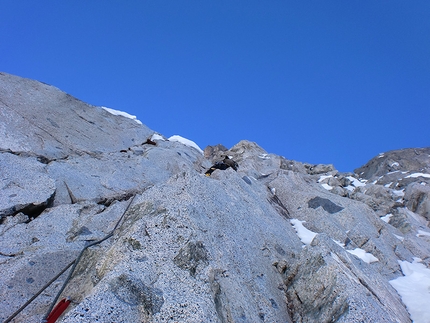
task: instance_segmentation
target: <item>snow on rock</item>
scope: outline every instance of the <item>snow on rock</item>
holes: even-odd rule
[[[190,140],[185,138],[178,135],[174,135],[167,139],[170,141],[174,141],[179,142],[187,146],[193,147],[194,148],[201,152],[203,155],[203,150],[194,142]]]
[[[390,281],[389,282],[397,291],[401,297],[403,302],[406,306],[414,323],[426,323],[430,322],[430,270],[422,263],[420,258],[414,258],[413,262],[403,261],[398,261],[404,276]]]
[[[164,137],[162,135],[155,133],[154,133],[151,138],[152,141],[159,140],[165,141]]]
[[[332,190],[333,188],[333,187],[325,183],[321,184],[322,187],[327,190]]]
[[[265,154],[260,154],[258,157],[262,159],[270,159],[270,155],[269,157],[267,153],[263,153]]]
[[[418,230],[418,234],[416,235],[417,237],[428,236],[430,237],[430,233],[422,230]]]
[[[380,260],[374,256],[370,253],[368,253],[364,250],[360,248],[356,248],[353,250],[348,250],[346,251],[358,257],[364,261],[365,262],[371,264],[369,263],[375,262]]]
[[[395,237],[401,241],[404,241],[404,237],[397,235],[394,234]]]
[[[136,116],[128,114],[129,113],[113,109],[105,107],[101,107],[101,108],[114,115],[122,116],[133,120],[139,124],[141,124],[143,123],[139,120],[138,120]]]
[[[389,223],[391,217],[393,217],[393,214],[387,214],[387,215],[380,217],[380,219],[387,223]]]
[[[414,178],[421,177],[430,178],[430,174],[420,173],[414,173],[405,177],[406,178]]]
[[[404,189],[400,190],[393,190],[393,194],[397,196],[402,197],[405,195]]]
[[[366,184],[355,178],[351,176],[345,177],[348,179],[352,182],[352,186],[353,185],[356,187],[365,186]]]
[[[305,244],[310,245],[312,241],[317,234],[317,233],[311,231],[304,227],[303,224],[307,221],[301,221],[297,219],[291,219],[290,222],[293,226],[297,233],[301,241]]]
[[[323,175],[321,176],[320,177],[318,181],[318,183],[319,183],[324,180],[328,178],[334,177],[331,175]]]

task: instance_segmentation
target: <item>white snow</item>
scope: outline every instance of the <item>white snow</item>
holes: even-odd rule
[[[393,190],[393,194],[397,196],[402,197],[405,195],[404,190],[404,189],[400,190]]]
[[[349,185],[345,187],[346,189],[352,192],[355,190],[355,187],[351,185]]]
[[[390,167],[399,166],[400,166],[398,162],[393,162],[390,166]]]
[[[347,176],[349,177],[345,177],[348,178],[351,182],[352,180],[352,185],[356,187],[363,186],[367,185],[366,184],[351,176]]]
[[[394,183],[392,182],[389,183],[384,185],[384,187],[388,188]]]
[[[417,237],[424,236],[430,236],[430,233],[422,230],[418,230],[418,234],[416,235]]]
[[[320,176],[320,177],[317,182],[319,183],[324,180],[328,178],[334,177],[331,175],[324,175]],[[332,190],[334,188],[326,183],[322,183],[324,184],[321,184],[324,189],[328,190]]]
[[[188,139],[182,137],[178,135],[174,135],[167,139],[170,141],[174,141],[179,142],[185,145],[192,147],[196,149],[203,154],[203,150],[194,142]]]
[[[321,184],[324,189],[328,190],[332,190],[333,188],[333,187],[325,183]]]
[[[382,217],[380,217],[380,219],[387,223],[389,223],[390,219],[393,215],[394,214],[388,214]]]
[[[105,107],[101,107],[101,108],[114,115],[122,116],[133,120],[139,124],[142,124],[142,122],[136,118],[136,116],[128,114],[128,113],[122,111],[116,110],[109,108]]]
[[[390,281],[389,282],[397,291],[401,297],[403,302],[406,306],[414,323],[430,323],[430,269],[420,262],[423,260],[415,257],[412,263],[405,261],[398,261],[404,276]]]
[[[364,250],[360,248],[356,248],[353,250],[348,250],[346,251],[358,257],[364,261],[365,262],[371,264],[369,263],[375,262],[380,260],[374,256],[370,253],[368,253]]]
[[[430,178],[430,174],[420,173],[414,173],[410,175],[405,177],[406,178],[414,178],[421,177]]]
[[[395,237],[401,241],[404,241],[404,237],[399,236],[394,234]]]
[[[324,180],[328,178],[334,177],[331,175],[323,175],[321,176],[320,177],[318,181],[318,183],[319,183]]]
[[[306,221],[301,221],[297,219],[291,219],[290,222],[293,226],[297,233],[301,241],[305,244],[310,245],[312,241],[317,234],[317,233],[311,231],[304,227],[303,224]]]
[[[269,157],[267,153],[263,153],[265,154],[260,154],[258,157],[262,159],[271,159],[270,156]]]
[[[375,262],[380,260],[371,254],[369,253],[368,253],[364,250],[359,248],[357,248],[353,250],[346,250],[347,252],[352,254],[358,257],[367,263],[370,263]],[[338,241],[333,239],[334,242],[343,248],[345,248],[345,244]]]
[[[340,242],[341,241],[338,241],[334,239],[332,239],[335,243],[343,248],[345,247],[345,244]]]
[[[154,133],[151,138],[152,141],[156,140],[160,140],[164,141],[165,139],[160,134]]]

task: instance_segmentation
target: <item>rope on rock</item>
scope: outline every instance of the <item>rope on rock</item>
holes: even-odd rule
[[[4,323],[8,323],[14,318],[21,312],[32,302],[47,288],[63,274],[66,270],[72,266],[75,261],[74,259],[72,262],[71,262],[59,273],[46,284],[31,298],[16,311],[8,318],[4,321]]]
[[[60,272],[54,277],[46,284],[32,297],[16,311],[3,322],[5,323],[9,323],[42,293],[46,289],[54,282],[65,272],[73,265],[73,266],[69,274],[60,290],[57,294],[49,309],[47,313],[42,320],[42,322],[48,322],[48,318],[53,311],[54,307],[58,300],[61,294],[72,277],[73,273],[77,266],[85,250],[92,246],[99,244],[104,241],[113,236],[114,233],[123,219],[127,211],[128,211],[136,196],[134,195],[127,207],[117,222],[114,228],[106,236],[99,240],[91,243],[83,248],[78,257],[71,262]],[[61,312],[59,316],[52,320],[53,316],[51,314],[50,321],[54,322],[62,313],[67,307],[61,307]],[[67,305],[71,302],[68,300],[64,300],[61,302],[65,301]]]
[[[75,258],[74,264],[62,286],[59,292],[58,292],[51,305],[41,322],[44,323],[48,322],[47,319],[53,310],[56,303],[67,285],[71,279],[73,274],[83,255],[85,251],[89,248],[93,246],[101,243],[111,237],[112,237],[126,213],[128,211],[136,196],[134,195],[127,207],[117,222],[115,226],[112,231],[103,238],[97,241],[91,243],[84,247],[76,259]]]

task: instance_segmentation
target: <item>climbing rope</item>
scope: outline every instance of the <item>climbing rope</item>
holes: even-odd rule
[[[50,307],[41,322],[46,323],[47,319],[65,288],[71,279],[73,274],[83,255],[85,251],[89,248],[93,246],[101,243],[111,237],[112,237],[126,213],[128,211],[136,196],[137,195],[134,195],[127,207],[117,222],[115,226],[112,231],[103,238],[97,241],[91,243],[84,247],[77,258],[75,259],[74,264],[71,270],[70,271],[68,276],[64,282],[63,285],[52,302]]]
[[[58,292],[45,316],[43,318],[41,322],[45,323],[48,322],[48,317],[51,313],[53,311],[54,307],[65,288],[71,279],[74,272],[85,251],[90,247],[99,244],[113,236],[114,233],[119,226],[125,215],[129,209],[134,200],[136,196],[135,194],[117,222],[115,226],[106,236],[99,240],[91,243],[84,247],[76,259],[71,262],[59,273],[53,278],[45,285],[32,297],[16,311],[3,322],[8,323],[20,313],[32,302],[47,288],[61,276],[69,268],[73,265],[73,266],[68,275],[59,292]]]
[[[75,261],[74,259],[73,261],[68,264],[62,271],[53,278],[45,285],[31,298],[16,311],[7,319],[3,323],[7,323],[9,322],[14,318],[21,312],[35,299],[47,288],[63,274],[66,270],[72,266]]]

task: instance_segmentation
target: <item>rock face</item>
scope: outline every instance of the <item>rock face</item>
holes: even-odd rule
[[[243,140],[230,149],[220,145],[207,147],[203,153],[178,141],[169,141],[133,120],[84,103],[49,85],[0,73],[0,158],[1,162],[0,221],[0,319],[4,321],[85,250],[61,296],[73,300],[60,322],[399,322],[411,322],[406,307],[389,281],[403,275],[398,260],[411,261],[418,256],[427,267],[430,261],[429,210],[429,149],[402,150],[378,156],[354,173],[340,173],[331,165],[309,165],[268,153],[255,143]],[[11,321],[16,322],[37,322],[43,318],[65,280],[70,268]],[[215,170],[209,178],[203,173],[224,155],[230,155],[239,165],[239,169]],[[368,257],[357,256],[357,249]],[[101,243],[88,247],[101,239]]]

